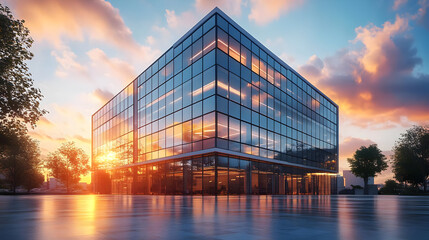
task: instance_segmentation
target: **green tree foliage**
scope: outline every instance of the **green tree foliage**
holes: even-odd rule
[[[399,194],[402,190],[402,189],[401,185],[396,182],[395,180],[389,179],[390,180],[386,180],[384,186],[380,189],[379,193],[381,194],[388,195],[392,195]]]
[[[352,173],[356,176],[363,178],[364,182],[364,190],[365,194],[368,194],[368,177],[375,177],[379,173],[387,169],[388,166],[386,161],[386,157],[382,154],[380,149],[378,148],[376,144],[373,144],[368,147],[362,146],[357,150],[352,158],[347,159],[348,162],[351,168]]]
[[[29,35],[29,31],[24,25],[24,20],[18,20],[14,18],[8,7],[4,6],[0,4],[0,124],[5,125],[8,120],[22,121],[24,123],[29,123],[34,127],[40,116],[47,112],[39,107],[39,103],[43,96],[38,88],[34,88],[32,79],[25,61],[32,59],[33,55],[29,50],[33,42],[32,38]]]
[[[75,146],[74,142],[67,142],[62,145],[58,150],[54,152],[49,154],[46,161],[46,167],[50,172],[50,174],[61,181],[66,187],[68,193],[75,186],[79,183],[81,175],[87,174],[89,170],[89,159],[83,150]]]
[[[40,151],[37,142],[33,140],[26,134],[26,129],[20,124],[13,121],[6,125],[0,125],[0,140],[2,143],[0,150],[0,171],[5,177],[5,181],[13,193],[15,193],[18,186],[23,186],[27,187],[27,189],[40,186],[43,181],[43,174],[41,179],[40,166],[41,168]],[[31,186],[25,183],[32,182]]]
[[[429,175],[429,126],[414,126],[406,131],[396,143],[393,149],[393,171],[396,179],[400,182],[406,182],[416,187],[420,185],[424,186],[424,191],[426,191],[426,181]]]

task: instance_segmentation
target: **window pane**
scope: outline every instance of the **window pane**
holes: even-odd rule
[[[253,126],[252,124],[252,142],[251,144],[255,146],[258,146],[259,144],[259,128],[257,126]]]
[[[217,126],[217,133],[219,138],[229,139],[228,138],[228,117],[225,115],[218,113]]]
[[[264,61],[260,60],[260,76],[266,79],[267,77],[267,65]]]
[[[202,99],[202,76],[201,74],[193,78],[192,83],[193,86],[192,87],[193,93],[192,91],[193,101],[194,103]]]
[[[205,114],[215,110],[215,96],[213,96],[203,100],[203,114]]]
[[[229,84],[230,99],[234,101],[239,103],[240,101],[240,78],[238,77],[234,74],[230,73]]]
[[[251,125],[247,123],[243,122],[241,122],[241,141],[242,143],[251,144]]]
[[[240,121],[236,119],[230,117],[229,120],[229,139],[232,140],[236,141],[240,141]]]
[[[203,118],[203,138],[210,138],[215,137],[215,114],[213,111],[212,113],[204,115]]]
[[[225,32],[220,29],[218,29],[218,40],[217,38],[218,43],[217,45],[219,49],[228,54],[228,36]]]
[[[165,75],[166,73],[166,78],[168,79],[172,77],[173,75],[173,62],[170,62],[166,67],[166,71]]]
[[[215,64],[215,56],[216,58],[215,53],[216,53],[215,51],[211,51],[211,52],[204,56],[203,59],[203,70],[207,70],[205,69],[209,68]]]
[[[168,148],[173,146],[173,135],[174,137],[173,127],[169,127],[171,128],[166,129],[166,147]]]
[[[247,107],[251,108],[251,84],[243,80],[241,80],[241,104]]]
[[[252,108],[253,110],[258,112],[259,110],[259,90],[254,86],[252,86]]]
[[[228,98],[228,71],[220,67],[218,67],[217,82],[218,89],[217,94],[218,94],[227,98]]]
[[[192,86],[192,81],[189,81],[183,84],[183,106],[185,107],[191,104],[192,98],[192,89],[191,84]]]
[[[254,54],[252,54],[252,71],[258,74],[259,74],[259,58]]]
[[[217,189],[218,187],[217,194],[220,195],[226,195],[228,192],[228,157],[218,156],[217,168],[218,180]]]
[[[204,72],[203,75],[203,80],[204,84],[203,89],[203,97],[205,98],[215,93],[215,67],[212,67]]]
[[[201,58],[202,56],[202,39],[199,39],[199,40],[195,42],[192,46],[192,56],[191,58],[193,62],[194,62]]]
[[[251,67],[251,54],[249,50],[243,46],[241,46],[241,63],[250,69]]]
[[[240,44],[236,40],[231,37],[229,37],[229,55],[237,61],[240,62]]]
[[[232,117],[233,116],[237,118],[240,118],[240,105],[235,103],[231,101],[229,101],[229,113]]]
[[[165,130],[162,131],[161,131],[157,134],[158,136],[158,142],[156,148],[157,149],[161,149],[165,148]]]
[[[182,144],[182,124],[177,124],[179,125],[174,126],[174,146],[177,146]]]
[[[181,54],[175,58],[174,61],[174,74],[176,74],[182,70],[182,54]]]
[[[204,35],[203,40],[203,54],[210,52],[210,50],[214,49],[215,45],[215,29],[213,29],[208,32],[208,33]]]
[[[197,117],[202,115],[202,103],[201,101],[199,102],[194,104],[193,107],[193,111],[192,109],[193,113],[192,114],[193,118]]]
[[[192,130],[193,142],[197,141],[202,139],[202,117],[200,117],[193,120],[192,121]]]
[[[183,131],[183,143],[190,143],[192,140],[192,128],[191,121],[186,121],[188,122],[184,122],[183,125],[182,129]]]
[[[192,47],[190,47],[186,49],[183,53],[183,68],[185,68],[191,65],[192,61]]]
[[[176,88],[175,87],[174,94],[174,111],[176,111],[182,108],[182,98],[183,100],[182,93],[182,88],[181,86]]]
[[[261,128],[260,131],[260,144],[259,146],[263,148],[266,148],[267,146],[267,130]]]

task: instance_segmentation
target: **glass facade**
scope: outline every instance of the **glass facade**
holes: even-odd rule
[[[215,9],[202,20],[135,80],[92,116],[92,158],[94,191],[102,193],[144,194],[202,194],[207,195],[240,194],[329,194],[336,189],[334,175],[338,170],[338,106],[268,50],[219,10]]]

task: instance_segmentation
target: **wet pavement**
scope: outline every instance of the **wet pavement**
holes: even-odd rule
[[[0,239],[209,239],[366,239],[429,239],[429,197],[397,196],[249,196],[217,197],[149,196],[85,195],[42,195],[38,196],[0,196]]]

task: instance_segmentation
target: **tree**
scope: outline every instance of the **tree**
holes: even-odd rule
[[[34,40],[29,35],[29,31],[24,25],[24,20],[18,20],[14,18],[9,9],[9,8],[0,4],[0,124],[6,124],[4,122],[12,119],[30,124],[34,127],[40,116],[47,112],[39,107],[39,103],[43,96],[38,88],[34,88],[32,79],[25,61],[32,59],[33,55],[29,50]]]
[[[395,180],[389,179],[390,180],[386,180],[384,185],[380,190],[380,194],[387,194],[391,195],[394,194],[398,194],[401,190],[402,189],[400,184],[398,184]]]
[[[33,168],[26,172],[26,175],[24,179],[22,185],[29,193],[31,189],[32,189],[40,187],[43,184],[44,180],[44,176],[38,168]]]
[[[83,150],[75,146],[74,142],[68,142],[63,144],[58,150],[54,152],[49,154],[46,160],[46,168],[49,170],[51,175],[60,180],[66,187],[68,194],[71,188],[78,184],[80,180],[80,176],[88,173],[89,169],[89,161],[88,157]]]
[[[348,162],[351,168],[352,173],[356,176],[363,178],[364,182],[364,193],[368,194],[368,177],[374,177],[382,171],[387,169],[386,157],[382,154],[380,149],[378,148],[376,144],[373,144],[368,147],[362,146],[357,150],[352,158],[347,159]]]
[[[395,177],[399,182],[405,182],[417,187],[418,185],[422,185],[426,193],[426,184],[429,174],[429,126],[414,126],[407,130],[395,144],[393,151],[394,152],[392,160],[393,164],[393,170]]]
[[[0,124],[0,139],[2,146],[0,149],[0,171],[5,177],[6,182],[9,186],[12,192],[16,193],[16,188],[23,185],[27,182],[33,182],[33,186],[37,187],[35,183],[40,183],[40,168],[41,164],[40,157],[40,151],[37,142],[29,137],[26,133],[25,127],[21,124],[13,121],[6,125]],[[28,185],[26,186],[30,187],[32,186]]]

